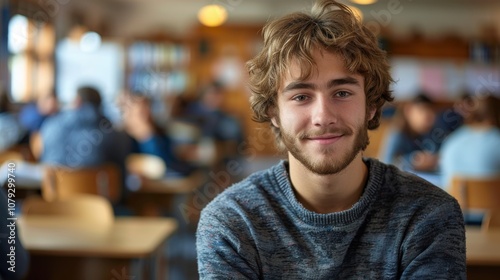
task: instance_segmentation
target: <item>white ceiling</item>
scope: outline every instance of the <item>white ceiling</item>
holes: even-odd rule
[[[225,6],[228,11],[228,24],[261,24],[272,18],[294,11],[308,11],[312,4],[313,0],[87,0],[83,1],[75,0],[65,0],[66,4],[60,4],[63,11],[70,11],[75,10],[84,15],[86,24],[91,25],[105,24],[109,32],[114,36],[123,37],[147,35],[149,33],[167,33],[179,36],[185,34],[198,24],[196,17],[197,11],[203,6],[209,4],[219,4]],[[365,6],[357,6],[364,14],[366,22],[372,21],[380,26],[388,25],[397,32],[404,33],[416,28],[427,34],[441,34],[445,32],[451,32],[467,36],[474,36],[484,24],[494,25],[500,30],[500,1],[494,0],[380,0],[376,4]],[[396,9],[392,8],[389,3],[396,3]],[[346,4],[349,0],[341,0]],[[67,16],[72,13],[63,13]]]

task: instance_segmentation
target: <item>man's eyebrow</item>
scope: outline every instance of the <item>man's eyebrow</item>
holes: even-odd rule
[[[342,78],[337,79],[333,79],[328,82],[327,87],[330,88],[341,85],[351,84],[352,85],[358,85],[360,84],[358,80],[353,77],[348,77],[350,76]]]
[[[347,76],[349,77],[346,77],[335,79],[330,80],[327,84],[327,88],[331,88],[337,86],[349,84],[354,85],[358,85],[360,84],[358,80],[353,77]],[[296,82],[292,82],[286,86],[283,90],[283,92],[292,91],[292,90],[301,89],[316,89],[316,87],[314,84],[301,81],[294,81]]]
[[[286,86],[283,90],[283,92],[285,92],[298,89],[314,89],[316,88],[314,84],[304,82],[300,81],[295,81],[297,82],[292,82]]]

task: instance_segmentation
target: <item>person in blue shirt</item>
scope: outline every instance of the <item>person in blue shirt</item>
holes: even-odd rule
[[[167,170],[165,175],[169,177],[185,177],[195,170],[195,167],[183,160],[176,154],[174,144],[172,140],[165,131],[154,121],[151,109],[151,100],[146,96],[139,93],[124,93],[121,98],[120,105],[123,115],[123,123],[125,132],[133,139],[133,146],[131,152],[136,153],[141,153],[154,155],[160,157],[166,164]]]
[[[465,125],[450,134],[443,144],[440,154],[440,167],[444,186],[450,186],[451,180],[454,176],[487,177],[500,176],[500,99],[492,95],[485,96],[479,96],[473,97],[473,104],[470,109],[465,120]]]
[[[435,132],[443,130],[434,126],[437,119],[437,114],[434,109],[432,100],[424,94],[422,92],[400,107],[396,116],[394,125],[389,131],[386,137],[380,158],[383,162],[396,165],[404,169],[427,171],[431,171],[435,169],[437,164],[437,154],[444,138],[437,137]]]
[[[217,141],[233,141],[240,143],[243,139],[243,134],[241,125],[236,118],[222,109],[222,104],[225,97],[225,90],[224,85],[219,82],[213,82],[204,88],[203,88],[197,101],[190,104],[187,108],[185,117],[198,125],[201,129],[202,136],[211,138]]]
[[[88,86],[83,86],[78,89],[76,98],[74,100],[71,108],[47,119],[43,124],[40,130],[42,145],[42,151],[40,161],[45,164],[69,167],[72,168],[80,168],[98,166],[105,163],[115,163],[119,166],[123,166],[127,150],[129,149],[130,142],[128,142],[125,134],[118,132],[108,118],[104,116],[101,110],[101,97],[100,93],[96,88]]]
[[[56,114],[59,110],[59,106],[56,93],[53,89],[52,91],[40,94],[35,102],[26,104],[19,113],[19,120],[21,124],[27,131],[29,133],[37,132],[41,127],[44,121],[49,117]]]
[[[219,147],[217,153],[211,168],[217,168],[218,163],[224,165],[231,160],[240,160],[242,156],[238,152],[238,146],[243,142],[244,138],[243,128],[239,119],[234,115],[223,109],[224,98],[228,98],[225,86],[221,82],[215,81],[202,88],[197,100],[187,106],[183,119],[193,124],[200,129],[201,133],[200,137],[203,142],[207,140]]]
[[[114,164],[121,172],[123,182],[126,176],[125,160],[131,145],[129,137],[124,133],[115,129],[114,125],[103,113],[101,109],[101,95],[97,88],[90,86],[83,86],[78,88],[76,96],[72,103],[72,107],[48,118],[43,124],[40,130],[41,142],[41,153],[40,162],[45,165],[59,166],[77,169],[100,166],[104,164]],[[122,188],[120,198],[115,206],[122,204],[128,195],[127,188]]]

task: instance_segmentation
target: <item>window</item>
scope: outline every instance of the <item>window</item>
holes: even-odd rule
[[[9,68],[11,75],[11,97],[16,102],[28,102],[36,99],[39,94],[43,92],[52,91],[54,84],[54,72],[53,55],[55,38],[55,34],[53,26],[47,23],[37,22],[22,15],[17,14],[12,17],[9,22],[8,41],[8,47],[10,55],[9,62]]]

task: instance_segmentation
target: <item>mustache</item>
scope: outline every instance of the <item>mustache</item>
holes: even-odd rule
[[[347,128],[324,128],[326,129],[313,130],[305,131],[298,134],[297,136],[299,139],[303,139],[320,137],[324,135],[347,135],[345,136],[351,135],[354,133],[351,129]]]

